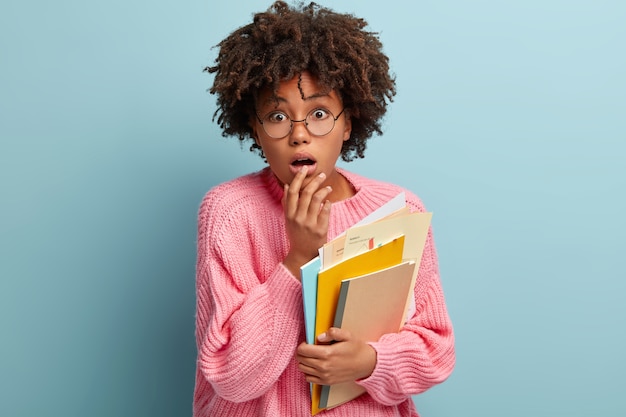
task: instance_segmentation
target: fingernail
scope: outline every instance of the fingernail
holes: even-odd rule
[[[326,177],[325,172],[324,174],[323,172],[319,174],[319,178],[323,178],[322,179]]]

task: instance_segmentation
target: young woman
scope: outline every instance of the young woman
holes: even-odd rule
[[[216,75],[211,92],[218,96],[218,121],[225,135],[245,141],[267,161],[269,167],[217,186],[207,193],[199,211],[196,331],[198,354],[193,416],[305,416],[311,413],[310,382],[329,385],[353,380],[364,387],[367,393],[342,405],[322,412],[323,416],[418,416],[411,397],[447,379],[455,361],[453,333],[439,279],[438,264],[431,232],[426,243],[414,293],[416,310],[398,334],[387,334],[374,344],[361,341],[343,329],[331,328],[317,339],[323,344],[313,345],[305,343],[299,268],[317,255],[320,247],[404,190],[411,211],[425,211],[421,201],[411,192],[394,185],[372,180],[336,167],[339,156],[347,161],[363,156],[367,139],[380,131],[380,120],[395,92],[395,82],[389,74],[388,60],[376,35],[365,30],[366,22],[351,15],[340,14],[314,4],[292,7],[278,1],[266,12],[256,14],[253,22],[237,30],[221,42],[217,63],[206,70]]]

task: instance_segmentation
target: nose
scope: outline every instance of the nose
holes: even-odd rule
[[[306,119],[302,120],[292,120],[292,129],[290,135],[290,142],[292,145],[296,145],[304,143],[310,143],[310,135],[306,126]]]

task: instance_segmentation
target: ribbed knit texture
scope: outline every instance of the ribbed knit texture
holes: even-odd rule
[[[297,368],[295,349],[304,340],[301,283],[281,264],[289,249],[280,200],[284,191],[270,170],[266,169],[222,184],[207,192],[199,211],[198,233],[196,334],[198,355],[194,401],[194,417],[309,416],[311,407],[309,385]],[[418,416],[411,397],[445,380],[451,372],[455,362],[453,333],[439,279],[437,259],[431,233],[429,233],[415,289],[416,312],[399,333],[386,335],[371,345],[377,350],[377,365],[371,376],[358,382],[367,389],[367,393],[345,404],[321,413],[321,417]],[[332,204],[329,229],[330,240],[402,191],[398,186],[368,179],[343,170],[339,170],[354,186],[356,193],[352,198]],[[423,205],[415,195],[405,190],[411,211],[424,211]]]

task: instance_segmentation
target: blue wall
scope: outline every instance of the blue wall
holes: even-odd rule
[[[626,4],[621,1],[438,1],[392,2],[335,0],[332,7],[365,17],[373,30],[380,32],[398,81],[398,95],[385,122],[386,135],[372,140],[366,159],[347,166],[356,172],[405,185],[419,194],[433,213],[445,293],[457,335],[458,366],[448,382],[415,399],[423,416],[614,416],[626,414],[623,376],[626,371],[626,271],[624,266],[626,195]],[[205,191],[219,182],[261,167],[263,163],[232,140],[223,139],[211,120],[215,99],[206,92],[211,78],[200,71],[216,56],[210,47],[270,2],[132,1],[87,2],[75,0],[9,2],[0,7],[0,416],[190,416],[196,350],[193,337],[196,209]]]

